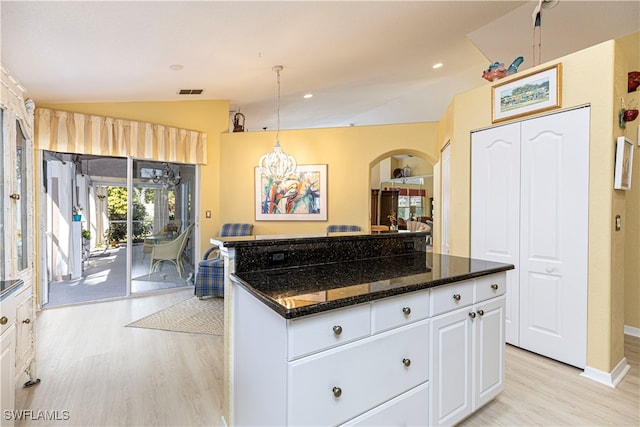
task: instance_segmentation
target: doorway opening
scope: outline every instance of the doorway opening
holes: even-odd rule
[[[196,166],[192,165],[136,160],[129,158],[98,156],[42,151],[42,172],[43,180],[41,222],[43,232],[41,238],[42,259],[46,264],[41,277],[41,306],[49,307],[126,297],[131,294],[192,285],[194,266],[192,230],[195,218],[191,204],[195,183]],[[181,238],[179,246],[174,244],[177,238]]]
[[[370,213],[370,225],[378,227],[387,227],[392,230],[408,230],[427,229],[432,233],[433,227],[434,204],[433,163],[412,154],[400,153],[390,153],[389,157],[383,158],[377,163],[372,165],[370,173],[371,204]],[[431,250],[432,240],[432,234],[427,239],[427,249]]]

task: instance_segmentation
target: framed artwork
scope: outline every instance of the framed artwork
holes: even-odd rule
[[[498,84],[492,87],[492,123],[516,118],[561,107],[561,87],[562,65],[557,64],[505,83]]]
[[[630,190],[631,188],[633,157],[633,152],[634,144],[628,139],[622,136],[617,139],[615,162],[614,185],[614,189]]]
[[[277,182],[263,174],[260,167],[255,167],[255,214],[256,220],[288,221],[327,221],[327,164],[321,165],[298,165],[296,173],[281,182]]]

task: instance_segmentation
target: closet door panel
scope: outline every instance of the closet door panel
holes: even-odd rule
[[[583,368],[586,362],[587,239],[588,235],[589,109],[583,108],[522,122],[521,157],[521,219],[520,290],[521,294],[520,317],[520,346],[563,362]]]
[[[506,341],[518,346],[519,271],[520,211],[520,122],[472,133],[471,207],[471,257],[512,264],[517,268],[507,272]]]

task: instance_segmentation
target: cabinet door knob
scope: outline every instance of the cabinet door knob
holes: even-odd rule
[[[406,358],[405,357],[402,361],[402,363],[403,363],[405,367],[409,367],[411,363],[410,359]]]
[[[454,293],[453,298],[455,301],[460,301],[461,297],[460,294],[455,294]]]
[[[31,322],[29,318],[27,318],[21,322],[24,322],[22,323],[29,324]]]
[[[0,319],[0,325],[4,325],[8,323],[8,318],[6,316],[2,316]]]
[[[340,335],[342,332],[342,327],[339,325],[337,325],[333,327],[333,331],[335,335]]]
[[[497,290],[499,286],[497,286],[499,285],[495,283],[491,285],[491,287],[493,290]]]
[[[336,397],[340,397],[342,393],[342,391],[340,387],[333,387],[332,391],[334,396]]]
[[[409,315],[411,314],[411,308],[409,307],[403,307],[402,310],[403,313],[408,316]]]
[[[14,193],[9,196],[9,197],[14,200],[20,200],[20,194],[16,193]]]
[[[476,317],[476,313],[474,312],[469,312],[469,315],[472,319]]]
[[[484,311],[481,309],[477,311],[477,312],[479,316],[483,316],[484,315]]]

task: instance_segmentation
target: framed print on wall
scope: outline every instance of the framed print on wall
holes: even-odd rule
[[[520,117],[561,107],[561,87],[562,65],[560,63],[544,69],[492,87],[492,123]]]
[[[327,164],[321,165],[298,165],[296,173],[281,182],[277,182],[263,174],[260,167],[255,167],[255,214],[256,220],[288,221],[327,221]]]
[[[614,185],[614,189],[630,190],[631,188],[633,157],[633,151],[634,145],[631,141],[622,136],[617,138],[615,162]]]

